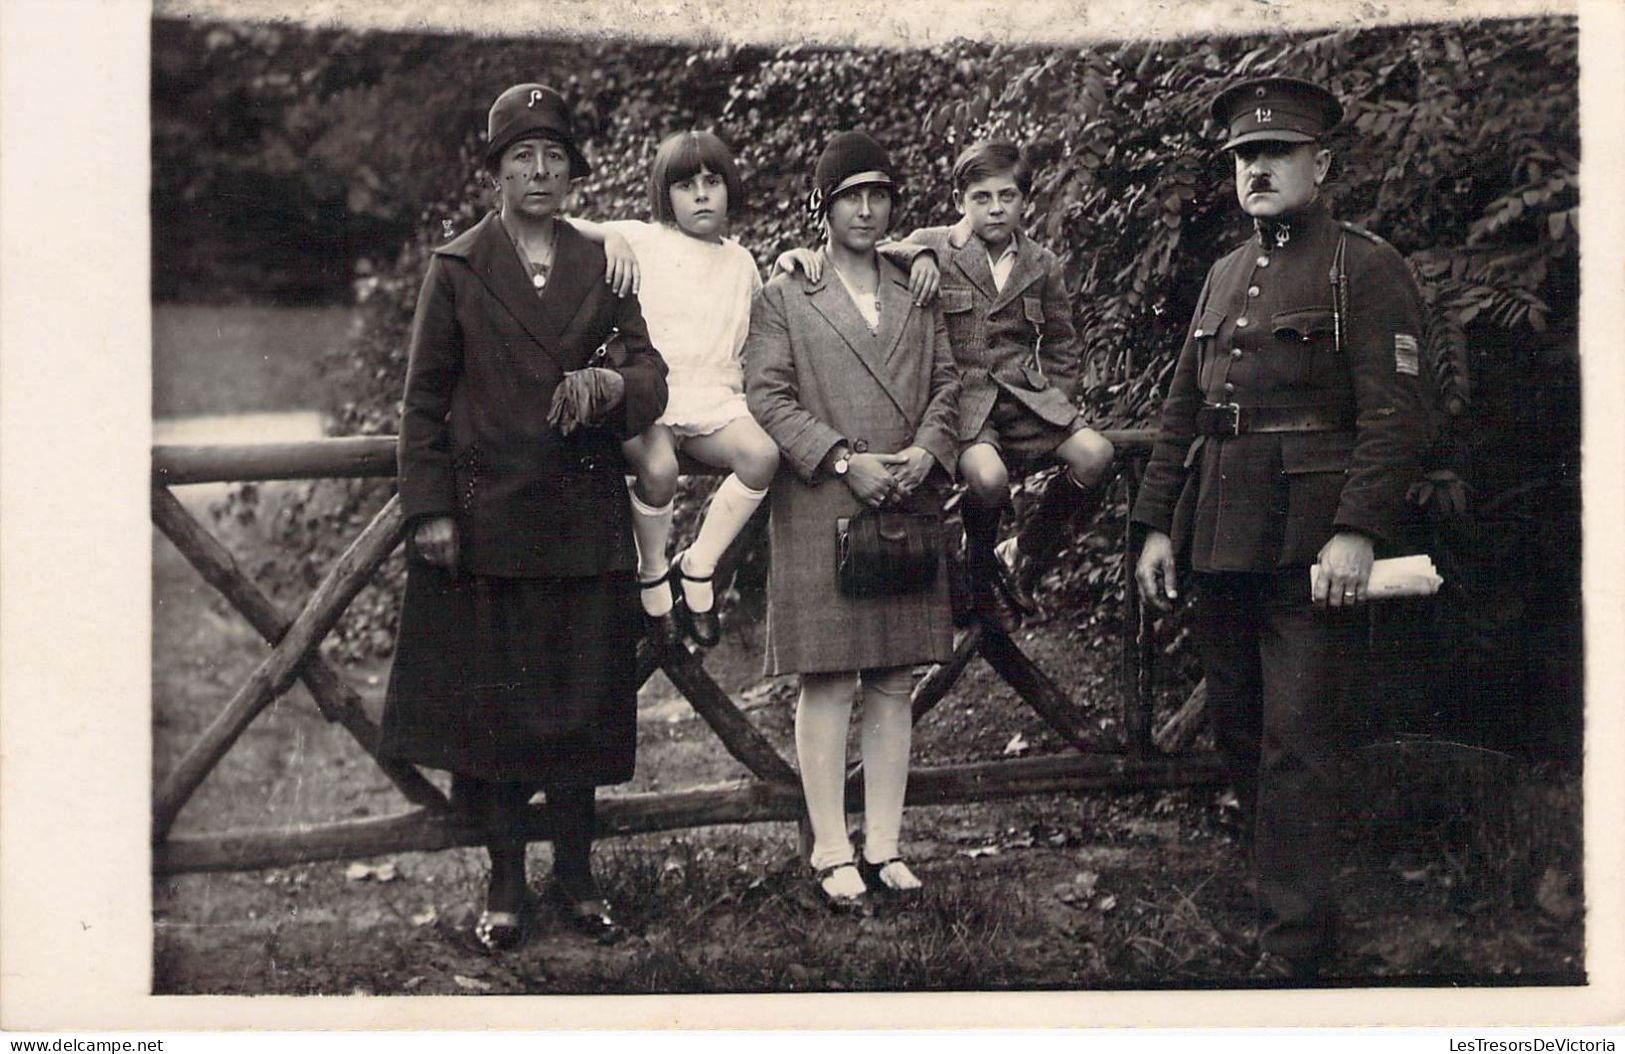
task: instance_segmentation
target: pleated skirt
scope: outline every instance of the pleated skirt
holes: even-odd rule
[[[410,564],[380,734],[379,755],[480,778],[560,786],[596,786],[629,781],[635,769],[637,690],[634,652],[642,628],[634,575],[626,573],[589,577],[505,578],[451,574],[415,559]]]

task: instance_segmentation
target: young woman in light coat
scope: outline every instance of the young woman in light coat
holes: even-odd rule
[[[781,449],[781,468],[772,488],[766,670],[770,674],[802,674],[796,719],[797,755],[815,840],[811,861],[823,897],[834,907],[858,905],[868,888],[917,889],[921,883],[897,854],[911,734],[910,697],[914,667],[948,658],[953,640],[945,569],[930,586],[904,596],[852,599],[836,588],[836,521],[869,506],[935,504],[955,465],[959,384],[940,308],[915,305],[906,273],[874,252],[889,224],[896,184],[887,151],[861,132],[836,135],[818,161],[810,206],[828,230],[820,281],[796,273],[772,279],[755,302],[745,352],[748,408]],[[865,840],[861,868],[846,833],[844,794],[846,737],[854,696],[861,685],[863,708],[861,739],[865,778]]]

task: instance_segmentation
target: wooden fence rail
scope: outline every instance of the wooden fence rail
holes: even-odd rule
[[[287,618],[167,488],[209,482],[392,476],[396,470],[394,437],[357,437],[298,443],[221,446],[158,446],[152,451],[153,523],[273,648],[155,791],[152,822],[155,873],[252,869],[310,861],[477,844],[482,834],[450,809],[444,795],[414,767],[375,757],[376,726],[362,707],[359,696],[318,653],[319,646],[351,602],[403,539],[405,528],[396,498],[391,499],[335,562],[296,617]],[[1164,756],[1157,744],[1189,744],[1187,728],[1174,735],[1151,732],[1151,662],[1155,655],[1143,631],[1132,584],[1132,552],[1124,535],[1125,627],[1122,653],[1125,745],[1099,743],[1086,726],[1076,704],[1006,634],[976,624],[958,634],[952,658],[930,670],[915,688],[912,710],[917,722],[945,697],[974,658],[980,654],[1076,753],[916,769],[910,774],[910,805],[958,803],[1064,791],[1140,790],[1216,783],[1220,770],[1212,755]],[[325,718],[341,723],[416,809],[384,818],[210,834],[171,833],[185,804],[256,716],[297,680],[304,682]],[[636,655],[640,683],[660,668],[753,779],[671,792],[607,796],[598,811],[601,834],[629,834],[713,825],[803,819],[804,812],[797,773],[705,670],[701,654],[685,649],[661,656],[645,641]],[[1124,457],[1130,500],[1152,435],[1146,431],[1106,431]],[[862,808],[861,763],[848,771],[847,808]],[[526,822],[531,839],[550,837],[546,809],[533,808]],[[751,533],[747,530],[721,562],[719,578],[726,581]]]

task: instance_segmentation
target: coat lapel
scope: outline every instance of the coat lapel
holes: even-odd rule
[[[549,279],[540,297],[533,295],[546,323],[554,328],[549,332],[555,335],[563,333],[586,306],[592,292],[601,286],[603,270],[593,266],[593,245],[570,224],[561,220],[557,226],[553,265]],[[569,362],[565,368],[578,368],[581,362]]]
[[[559,338],[581,303],[591,279],[582,249],[582,238],[568,223],[558,223],[552,273],[543,293],[538,296],[516,248],[502,225],[497,213],[493,211],[471,230],[438,251],[444,254],[463,256],[488,290],[531,336],[535,343],[568,370]]]
[[[900,336],[903,323],[902,310],[888,303],[893,295],[887,292],[896,269],[882,260],[880,264],[881,286],[881,334],[871,333],[830,260],[824,255],[822,277],[818,283],[805,285],[804,290],[811,305],[839,335],[860,362],[873,377],[906,420],[910,420],[891,372],[887,367],[885,354]],[[897,317],[891,344],[882,344],[881,336],[888,331],[888,315]],[[906,283],[901,293],[907,303]]]
[[[1023,293],[1033,282],[1042,276],[1042,270],[1039,265],[1036,252],[1030,241],[1018,231],[1014,236],[1016,240],[1016,257],[1010,273],[1002,291],[998,293],[990,308],[990,314],[1000,310]],[[986,267],[986,250],[981,254]],[[991,282],[991,270],[989,276]]]
[[[890,365],[897,350],[909,316],[914,308],[913,299],[908,287],[908,280],[899,267],[882,258],[880,262],[879,288],[881,304],[879,329],[874,338],[881,353],[881,361]]]
[[[953,252],[953,265],[991,301],[997,297],[997,291],[984,247],[965,222],[961,221],[950,229],[949,237]]]

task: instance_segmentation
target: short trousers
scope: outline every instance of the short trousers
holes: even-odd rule
[[[1043,419],[1002,389],[982,426],[972,439],[961,442],[960,452],[980,442],[993,446],[1007,462],[1025,463],[1039,460],[1050,455],[1073,435],[1088,428],[1081,416],[1076,415],[1064,426],[1055,425]]]

